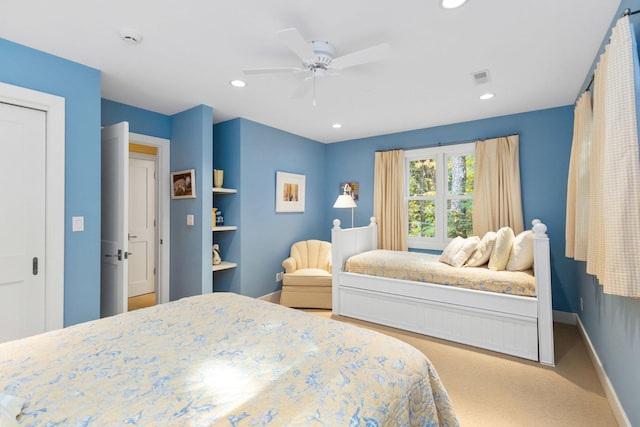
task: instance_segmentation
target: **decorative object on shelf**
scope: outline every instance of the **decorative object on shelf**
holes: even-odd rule
[[[171,174],[172,192],[172,198],[175,199],[196,198],[195,168],[194,169],[186,170],[174,172]]]
[[[356,203],[359,199],[359,182],[355,182],[351,181],[353,182],[345,182],[341,183],[339,189],[338,193],[340,194],[343,192],[345,185],[349,186],[351,190],[350,193],[353,199]]]
[[[212,208],[212,227],[216,227],[216,221],[217,219],[216,214],[217,208]]]
[[[219,254],[219,245],[217,244],[213,244],[212,249],[212,263],[213,265],[217,265],[221,263],[222,262],[221,258]]]
[[[216,210],[215,215],[215,226],[223,226],[224,224],[224,218],[221,210]]]
[[[357,206],[352,195],[352,190],[349,184],[345,183],[343,189],[343,194],[339,195],[335,202],[333,206],[335,208],[351,208],[352,212],[352,229],[354,226],[354,208]]]
[[[220,188],[223,186],[223,182],[224,172],[225,171],[221,170],[214,169],[213,171],[214,177],[213,175],[214,183],[214,187]]]
[[[276,171],[276,212],[304,212],[305,208],[305,189],[306,179],[305,175],[282,172]]]

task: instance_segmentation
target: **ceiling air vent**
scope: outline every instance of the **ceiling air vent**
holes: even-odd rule
[[[472,74],[475,84],[482,84],[487,83],[490,81],[489,70],[485,70],[477,72],[476,72]]]

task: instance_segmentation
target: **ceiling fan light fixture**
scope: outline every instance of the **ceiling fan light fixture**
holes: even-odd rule
[[[242,88],[246,86],[246,82],[242,81],[244,80],[234,79],[236,80],[232,80],[229,82],[233,87]]]
[[[457,8],[463,5],[468,0],[441,0],[441,6],[446,9],[452,9]]]

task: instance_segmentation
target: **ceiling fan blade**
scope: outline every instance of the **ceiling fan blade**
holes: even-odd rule
[[[281,30],[276,33],[279,39],[306,64],[315,61],[315,54],[308,43],[298,31],[295,27]]]
[[[290,97],[293,99],[301,99],[305,97],[312,88],[312,83],[311,81],[312,77],[307,77],[300,81]]]
[[[244,68],[243,73],[248,75],[263,74],[281,74],[294,73],[303,71],[303,69],[298,67],[278,67],[274,68],[267,68],[245,69]]]
[[[371,62],[383,60],[389,57],[390,53],[390,48],[388,44],[380,44],[372,47],[341,56],[332,60],[330,66],[331,68],[340,69],[346,68]]]

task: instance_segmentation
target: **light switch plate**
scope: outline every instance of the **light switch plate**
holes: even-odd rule
[[[188,214],[187,217],[187,225],[189,226],[193,226],[194,224],[194,215],[192,214]]]
[[[84,217],[82,216],[76,216],[72,217],[72,231],[75,232],[80,232],[84,231]]]

